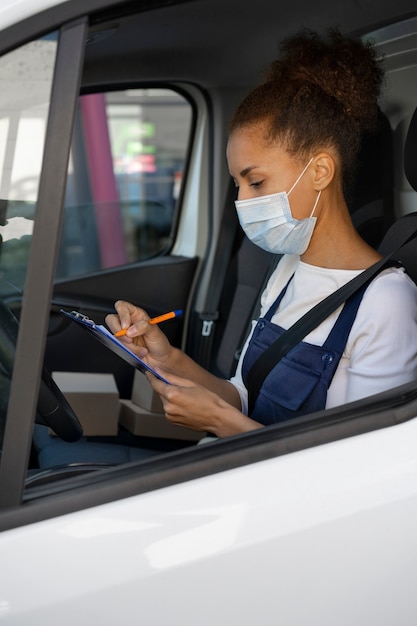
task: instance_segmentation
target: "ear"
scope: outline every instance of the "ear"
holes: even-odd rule
[[[336,164],[332,155],[327,152],[321,152],[314,157],[312,162],[313,168],[314,184],[316,191],[322,191],[334,180],[336,169]]]

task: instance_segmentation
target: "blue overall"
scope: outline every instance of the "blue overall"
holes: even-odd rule
[[[262,424],[267,425],[287,420],[305,414],[324,409],[326,404],[327,392],[342,355],[366,287],[365,286],[348,299],[323,345],[318,346],[302,341],[282,358],[265,379],[250,417]],[[271,321],[293,277],[289,281],[264,317],[259,319],[253,333],[242,364],[242,375],[244,384],[247,385],[247,376],[252,366],[258,358],[285,330]]]

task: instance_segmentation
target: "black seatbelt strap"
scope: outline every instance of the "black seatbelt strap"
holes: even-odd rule
[[[266,350],[261,354],[248,373],[247,380],[249,415],[251,415],[263,383],[268,374],[283,357],[308,334],[322,322],[360,288],[370,283],[377,274],[388,267],[401,264],[392,260],[392,258],[400,248],[417,236],[417,231],[415,231],[391,253],[367,269],[316,305],[305,314],[287,330]]]
[[[206,300],[207,306],[203,312],[199,314],[200,325],[196,339],[195,359],[202,367],[209,368],[215,329],[215,324],[219,317],[219,305],[225,277],[228,269],[238,226],[237,215],[234,206],[234,202],[236,195],[236,190],[232,184],[230,184],[227,191],[219,233],[219,238],[213,263],[213,268],[211,280],[207,291]]]

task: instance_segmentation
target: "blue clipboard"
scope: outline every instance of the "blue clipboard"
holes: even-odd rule
[[[70,312],[60,309],[61,313],[71,320],[75,322],[82,328],[113,352],[135,368],[143,373],[149,372],[167,384],[171,384],[166,379],[138,357],[115,337],[105,326],[97,324],[86,316],[76,311]]]

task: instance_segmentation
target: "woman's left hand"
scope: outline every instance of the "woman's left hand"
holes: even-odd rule
[[[237,409],[206,388],[191,381],[164,371],[162,376],[172,384],[167,384],[150,373],[145,374],[153,388],[161,397],[166,417],[171,423],[198,431],[209,432],[219,436],[225,436],[234,432],[228,432],[227,425],[229,421],[228,417],[245,418]]]

